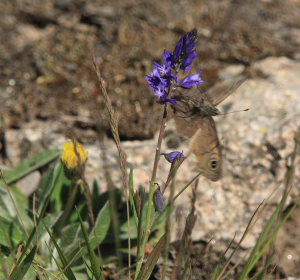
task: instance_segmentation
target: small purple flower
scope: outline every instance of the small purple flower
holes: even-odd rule
[[[179,82],[182,88],[188,88],[193,87],[193,86],[198,84],[199,85],[203,84],[203,81],[201,77],[201,71],[200,71],[196,74],[190,74],[183,79]]]
[[[169,52],[165,50],[164,49],[163,57],[164,65],[168,66],[169,68],[172,64],[173,60],[173,55]]]
[[[156,68],[155,66],[153,71],[150,75],[146,75],[146,80],[147,80],[149,84],[151,89],[153,90],[155,95],[159,98],[164,98],[167,94],[165,90],[169,85],[167,80],[160,77],[159,71],[157,67]]]
[[[160,214],[164,209],[164,199],[163,195],[160,190],[159,188],[155,190],[154,195],[154,204],[156,209]]]
[[[163,154],[165,158],[168,162],[173,163],[174,160],[177,159],[181,159],[183,160],[187,157],[183,155],[183,153],[176,151],[173,152],[167,153],[161,153],[162,156]]]
[[[171,68],[169,66],[163,65],[158,64],[160,63],[154,62],[154,68],[157,69],[160,74],[161,77],[169,77],[171,74]]]
[[[154,90],[160,85],[161,81],[161,79],[157,68],[154,67],[153,72],[148,75],[145,76],[146,79],[149,84],[150,88],[153,90]]]
[[[151,74],[145,76],[146,79],[149,84],[150,88],[154,91],[154,95],[158,97],[159,98],[159,102],[163,104],[167,102],[169,102],[174,105],[176,106],[177,102],[176,100],[171,98],[167,98],[167,94],[166,90],[170,87],[171,80],[175,80],[177,83],[177,77],[171,73],[171,68],[167,66],[163,65],[158,64],[160,63],[155,62],[154,64],[154,68]]]

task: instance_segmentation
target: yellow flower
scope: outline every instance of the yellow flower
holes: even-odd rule
[[[64,150],[62,154],[61,159],[65,166],[69,169],[75,169],[79,167],[80,165],[85,163],[88,157],[88,153],[83,146],[75,142],[65,142],[63,146]]]

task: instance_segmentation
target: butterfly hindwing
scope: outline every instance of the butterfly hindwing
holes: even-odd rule
[[[222,175],[222,158],[221,149],[214,120],[212,117],[205,117],[198,121],[198,128],[191,139],[189,147],[190,152],[196,156],[197,160],[196,169],[201,172],[202,175],[213,181],[216,181],[220,179]]]

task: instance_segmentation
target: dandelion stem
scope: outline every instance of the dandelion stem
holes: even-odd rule
[[[74,206],[75,199],[78,191],[79,186],[77,182],[73,181],[72,180],[72,184],[71,184],[68,197],[64,211],[58,223],[57,229],[56,230],[59,235],[60,233],[60,232],[63,227],[66,223],[67,219],[69,216],[71,211]]]

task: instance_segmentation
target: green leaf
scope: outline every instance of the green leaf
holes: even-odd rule
[[[20,179],[26,175],[43,166],[54,160],[61,154],[61,150],[56,149],[54,150],[47,150],[35,155],[28,159],[24,161],[14,168],[7,173],[5,175],[6,180],[7,184],[10,184]]]
[[[3,252],[0,251],[0,279],[8,279],[9,275],[8,275],[14,262],[15,258],[15,255],[16,253],[13,249],[10,254],[11,255],[6,256]]]
[[[0,188],[0,217],[4,218],[6,221],[15,223],[15,226],[19,226],[25,235],[25,229],[29,229],[32,225],[32,220],[27,216],[28,202],[28,198],[22,193],[14,186],[12,186],[8,189],[4,188]]]
[[[94,249],[101,244],[106,236],[109,229],[111,220],[110,215],[109,207],[109,203],[107,202],[103,207],[99,213],[96,220],[95,229],[96,236],[95,237],[94,230],[91,231],[90,236],[90,243],[89,241],[92,250]]]
[[[9,221],[8,221],[2,217],[0,217],[0,244],[5,246],[8,247],[12,247],[12,243],[10,233],[10,225]]]
[[[36,251],[36,246],[34,246],[30,252],[24,259],[20,264],[16,264],[16,266],[9,278],[11,280],[22,280],[26,273],[30,267],[35,255]]]
[[[57,179],[62,171],[62,166],[60,162],[59,161],[56,165],[53,175],[51,184],[43,202],[41,206],[42,208],[40,211],[39,217],[37,218],[36,225],[38,226],[42,219],[48,206],[50,199],[50,197],[56,184]],[[20,257],[18,258],[17,263],[18,264],[20,264],[23,259],[25,255],[25,253],[30,246],[36,233],[36,229],[34,227],[26,241],[23,251]]]
[[[69,246],[74,244],[74,240],[75,240],[79,241],[76,238],[78,231],[80,227],[80,225],[79,223],[75,223],[67,226],[62,229],[61,240],[61,242],[60,243],[63,248],[65,248]]]

